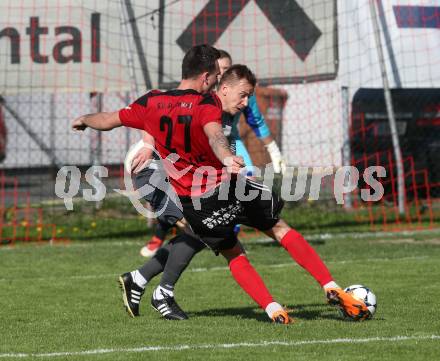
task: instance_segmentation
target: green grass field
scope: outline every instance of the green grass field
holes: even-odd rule
[[[119,274],[140,266],[143,260],[138,254],[142,241],[131,238],[118,238],[111,241],[73,241],[68,245],[17,245],[12,248],[0,246],[0,359],[101,360],[178,359],[205,360],[389,360],[435,360],[440,356],[440,319],[438,315],[440,292],[440,233],[434,231],[419,234],[391,235],[333,236],[324,240],[312,236],[308,238],[328,264],[336,279],[343,286],[360,282],[370,287],[378,296],[378,310],[373,320],[361,323],[344,322],[335,310],[325,304],[323,293],[313,279],[291,261],[287,253],[275,244],[247,238],[246,245],[250,260],[261,274],[277,300],[292,309],[296,323],[288,326],[270,324],[267,318],[233,281],[222,258],[205,251],[198,255],[183,276],[176,290],[176,299],[190,317],[189,321],[178,322],[164,321],[148,304],[155,282],[148,286],[141,307],[141,317],[131,320],[124,311],[116,279]]]

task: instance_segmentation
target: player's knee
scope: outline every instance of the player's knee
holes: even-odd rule
[[[167,262],[169,254],[169,250],[167,248],[163,247],[161,248],[159,248],[159,249],[156,253],[153,258],[157,259],[159,262],[160,263],[163,265]]]
[[[234,259],[235,259],[241,256],[247,257],[246,256],[244,249],[240,244],[236,244],[233,248],[222,250],[220,252],[225,258],[228,262],[229,265]]]
[[[192,253],[197,253],[205,248],[206,246],[200,239],[196,238],[191,235],[183,233],[172,240],[173,244],[184,244],[186,249],[191,249]]]
[[[272,231],[273,235],[278,242],[280,242],[288,232],[292,229],[284,220],[280,219],[275,225],[272,229]]]
[[[240,264],[248,264],[249,262],[249,261],[246,254],[244,253],[242,253],[238,255],[229,259],[228,260],[228,264],[230,268],[232,268]]]

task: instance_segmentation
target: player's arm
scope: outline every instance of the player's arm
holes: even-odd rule
[[[279,148],[268,127],[264,117],[259,108],[256,99],[255,95],[249,98],[249,105],[245,108],[244,113],[246,120],[247,124],[251,127],[256,135],[262,142],[270,155],[273,165],[275,173],[284,173],[286,169],[286,165],[283,157]]]
[[[208,138],[210,146],[216,156],[220,161],[224,165],[228,167],[231,173],[238,173],[243,166],[244,166],[244,162],[242,157],[235,156],[230,149],[229,143],[223,132],[221,124],[214,122],[209,122],[203,127],[204,131]]]
[[[89,127],[97,130],[106,131],[113,129],[122,125],[119,115],[118,111],[114,112],[102,112],[90,114],[83,115],[75,119],[72,124],[72,129],[78,131],[82,131]]]
[[[258,106],[255,95],[252,95],[249,99],[248,105],[243,111],[247,123],[252,129],[256,135],[260,140],[272,135],[271,134],[269,127],[268,127],[264,117]]]

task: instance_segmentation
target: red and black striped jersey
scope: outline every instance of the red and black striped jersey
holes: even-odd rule
[[[163,92],[158,90],[154,90],[144,95],[125,108],[119,111],[119,116],[123,125],[129,127],[144,130],[155,138],[155,147],[161,156],[173,187],[179,196],[197,196],[214,187],[221,181],[222,177],[223,166],[210,147],[208,138],[205,133],[203,127],[210,122],[215,122],[221,125],[222,113],[222,106],[218,97],[213,93],[202,94],[190,89],[188,90],[172,90]],[[179,158],[175,163],[164,160],[172,153],[178,154]]]

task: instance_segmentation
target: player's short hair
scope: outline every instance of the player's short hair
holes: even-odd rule
[[[225,83],[234,83],[239,81],[245,79],[255,88],[256,82],[256,78],[252,71],[245,65],[239,64],[233,64],[229,69],[225,71],[220,80],[219,86]]]
[[[231,62],[232,64],[232,58],[230,54],[227,51],[220,49],[217,50],[219,51],[220,55],[219,59],[228,58]]]
[[[215,48],[211,46],[206,44],[197,45],[188,50],[183,59],[182,64],[182,79],[188,79],[193,78],[205,72],[212,73],[217,69],[216,61],[220,58],[220,52]]]

